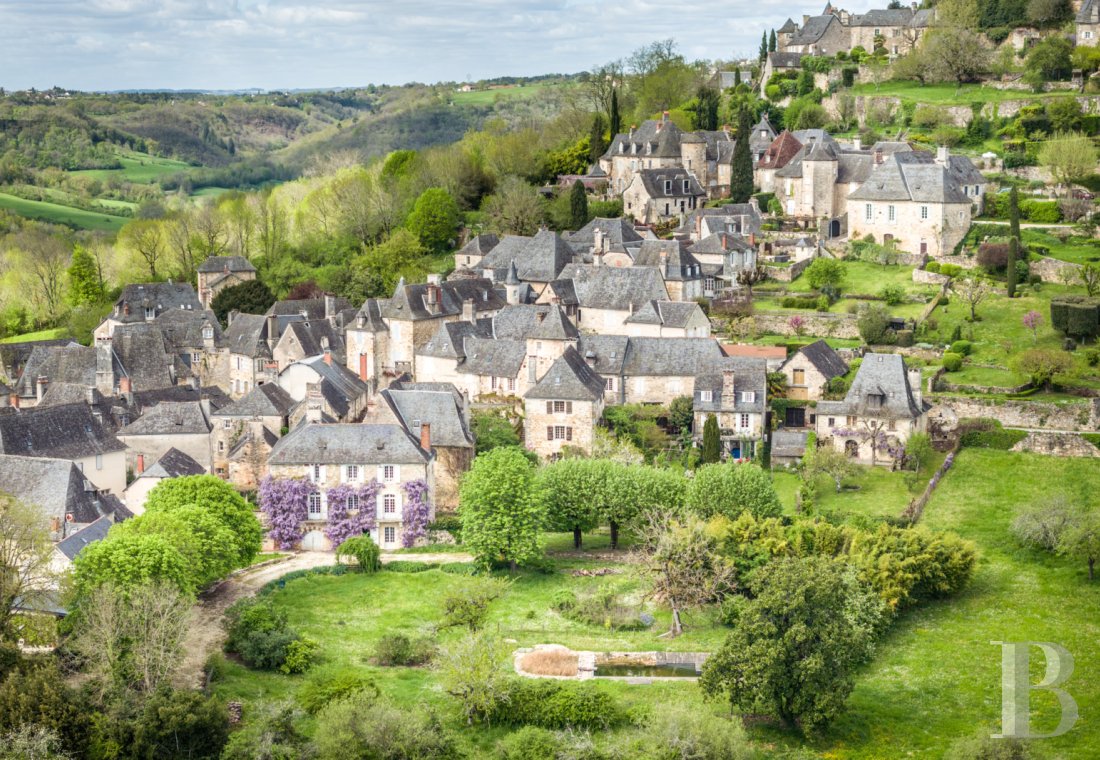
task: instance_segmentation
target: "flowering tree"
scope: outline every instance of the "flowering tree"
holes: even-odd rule
[[[1023,316],[1022,321],[1024,326],[1033,332],[1033,341],[1037,342],[1037,330],[1042,324],[1042,316],[1038,311],[1030,310]]]
[[[348,539],[366,533],[376,525],[377,497],[382,485],[375,479],[371,480],[363,485],[341,484],[330,489],[326,493],[328,512],[328,520],[324,531],[335,549]]]
[[[308,496],[314,489],[313,484],[302,478],[275,478],[268,476],[261,481],[259,489],[260,508],[269,518],[269,534],[279,548],[291,548],[303,537],[302,526],[308,516]]]
[[[800,336],[804,334],[805,330],[805,320],[800,316],[794,315],[789,318],[788,323],[790,328],[794,330],[796,334]]]
[[[428,485],[424,478],[406,482],[403,486],[406,496],[403,512],[403,522],[402,545],[406,548],[414,546],[417,541],[427,536],[427,527],[430,521],[430,514],[431,508]]]

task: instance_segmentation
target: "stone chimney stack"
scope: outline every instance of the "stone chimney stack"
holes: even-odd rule
[[[463,300],[462,315],[462,320],[473,323],[476,322],[475,302],[473,298],[468,298]]]
[[[731,369],[729,370],[724,370],[722,374],[721,405],[722,409],[730,409],[734,407],[736,402],[735,385],[735,371]]]
[[[143,473],[145,468],[144,459],[144,454],[138,453],[136,456],[135,470],[135,474],[139,475]]]
[[[109,340],[96,344],[96,373],[95,377],[96,389],[104,396],[112,396],[114,389],[114,379],[112,355],[112,347]]]
[[[661,272],[662,278],[667,278],[668,274],[668,254],[666,250],[662,250],[659,257],[660,263],[659,267]]]
[[[41,402],[45,394],[49,381],[47,377],[43,376],[39,376],[36,381],[36,393],[37,401]]]
[[[431,450],[431,427],[429,423],[425,421],[422,421],[420,429],[420,447],[424,450],[430,452]]]
[[[942,166],[948,166],[950,154],[948,146],[939,146],[937,149],[936,163]]]
[[[853,141],[853,146],[855,151],[862,151],[862,143],[861,138],[857,136]]]
[[[269,314],[266,319],[266,331],[267,335],[266,340],[269,350],[274,351],[278,338],[278,322],[276,314]]]
[[[307,423],[320,423],[322,419],[323,401],[320,383],[307,383],[305,418]]]
[[[920,368],[907,368],[907,374],[912,396],[919,409],[922,405],[923,401],[922,377]]]
[[[331,320],[335,318],[336,314],[336,300],[335,296],[326,294],[324,297],[324,307],[325,313],[324,315],[326,320]]]
[[[365,353],[359,353],[359,379],[365,383],[369,381],[369,374],[368,355]]]
[[[10,406],[15,409],[18,409],[20,406],[20,399],[18,393],[12,392],[9,398]]]
[[[593,233],[593,254],[600,254],[603,250],[604,234],[602,228],[596,227]]]

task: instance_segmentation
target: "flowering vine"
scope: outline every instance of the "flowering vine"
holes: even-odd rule
[[[407,548],[414,546],[417,541],[427,536],[427,527],[430,521],[430,514],[431,508],[428,484],[424,479],[417,479],[403,484],[406,497],[403,509],[403,522],[402,545]]]
[[[324,532],[335,548],[351,537],[363,534],[372,529],[376,523],[377,497],[382,485],[374,478],[362,485],[342,484],[327,490],[326,494],[328,511],[328,520]],[[349,507],[349,500],[353,505]]]
[[[302,478],[275,478],[268,476],[261,481],[259,489],[259,498],[262,511],[268,516],[269,526],[268,533],[279,549],[291,548],[300,541],[304,533],[302,525],[308,518],[308,495],[314,491],[314,484]]]

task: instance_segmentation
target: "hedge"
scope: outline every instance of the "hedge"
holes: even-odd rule
[[[965,423],[962,427],[964,431],[960,438],[960,447],[983,448],[999,450],[1009,450],[1027,436],[1027,432],[1022,430],[1005,430],[999,421],[990,419],[984,419]]]
[[[1050,313],[1052,327],[1068,336],[1079,338],[1085,338],[1095,336],[1100,333],[1100,299],[1077,296],[1067,296],[1051,300]]]
[[[1057,201],[1045,201],[1030,199],[1026,199],[1019,202],[1021,216],[1034,223],[1059,223],[1062,219],[1062,213]]]
[[[383,564],[383,569],[388,571],[402,573],[417,573],[441,568],[440,563],[432,563],[416,561],[400,560]]]
[[[592,684],[521,678],[511,681],[504,689],[504,698],[499,700],[490,717],[490,724],[517,725],[528,725],[551,729],[593,729],[604,730],[626,722],[629,716],[612,694]]]

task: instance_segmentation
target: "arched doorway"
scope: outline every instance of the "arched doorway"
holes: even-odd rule
[[[830,222],[829,230],[829,234],[830,238],[835,238],[840,236],[841,232],[841,225],[839,220],[835,219]]]

